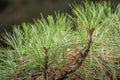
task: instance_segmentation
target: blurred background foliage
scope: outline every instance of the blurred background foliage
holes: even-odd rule
[[[27,21],[31,21],[36,18],[40,18],[40,13],[41,13],[45,16],[50,15],[48,14],[53,15],[54,13],[54,11],[58,11],[59,10],[61,12],[65,12],[72,13],[69,11],[71,11],[68,5],[68,3],[72,3],[74,1],[78,2],[76,3],[80,3],[85,0],[0,0],[0,33],[4,31],[4,29],[11,30],[12,27],[10,26],[17,24],[21,24],[23,22]],[[117,5],[120,1],[120,0],[108,0],[115,5]],[[95,2],[103,1],[104,0],[91,0]]]

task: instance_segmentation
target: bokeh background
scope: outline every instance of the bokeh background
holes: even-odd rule
[[[54,15],[54,11],[58,11],[58,10],[62,12],[66,12],[71,13],[71,12],[68,6],[68,3],[73,3],[71,2],[75,1],[79,3],[84,0],[0,0],[0,33],[4,31],[4,29],[11,30],[12,26],[13,25],[17,24],[21,24],[21,23],[26,21],[29,22],[33,22],[31,21],[35,18],[40,18],[40,13],[41,13],[45,16],[50,15]],[[120,0],[110,0],[112,4],[117,5],[120,1]],[[97,2],[101,1],[99,0],[93,0],[91,1]]]

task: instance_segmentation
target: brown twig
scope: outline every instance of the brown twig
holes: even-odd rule
[[[80,67],[86,58],[88,54],[90,51],[91,46],[93,42],[93,35],[94,29],[91,29],[90,32],[89,40],[87,49],[83,52],[80,60],[78,58],[78,60],[75,67],[70,70],[65,71],[65,73],[63,74],[61,74],[61,76],[55,79],[58,80],[63,80],[69,77],[70,74],[74,72],[79,68],[80,68]],[[78,53],[81,55],[81,52]]]
[[[48,71],[47,73],[48,67],[48,48],[47,47],[43,47],[45,52],[45,59],[44,57],[45,62],[44,69],[44,76],[45,80],[49,80],[47,79],[48,75]]]
[[[42,74],[42,72],[41,71],[33,73],[32,74],[28,72],[26,74],[28,75],[21,79],[24,80],[28,80],[29,78],[34,79],[38,76],[41,76]]]

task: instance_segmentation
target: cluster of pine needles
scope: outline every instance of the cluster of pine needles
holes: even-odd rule
[[[72,15],[65,13],[56,12],[54,17],[50,15],[49,14],[47,18],[44,18],[41,14],[41,19],[35,20],[34,23],[24,23],[20,25],[16,26],[14,26],[12,33],[6,32],[5,33],[1,35],[0,40],[6,44],[7,46],[6,48],[0,47],[0,80],[119,80],[120,78],[120,5],[119,5],[113,10],[110,3],[109,2],[105,2],[95,3],[87,1],[84,1],[83,4],[79,4],[75,3],[70,4],[70,8],[71,8],[73,14]]]

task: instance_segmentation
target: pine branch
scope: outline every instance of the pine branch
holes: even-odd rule
[[[90,51],[91,45],[92,47],[93,39],[93,35],[94,29],[91,29],[90,32],[89,40],[87,49],[83,52],[80,60],[78,58],[78,60],[75,67],[70,70],[65,71],[65,73],[64,74],[60,74],[62,75],[55,80],[63,80],[69,77],[69,75],[73,73],[78,69],[79,69],[82,64],[85,60]],[[78,53],[81,55],[81,52]]]
[[[45,80],[49,80],[47,79],[48,75],[48,70],[47,72],[48,68],[48,48],[44,47],[43,46],[45,53],[45,59],[44,57],[45,62],[44,69],[44,76]]]

